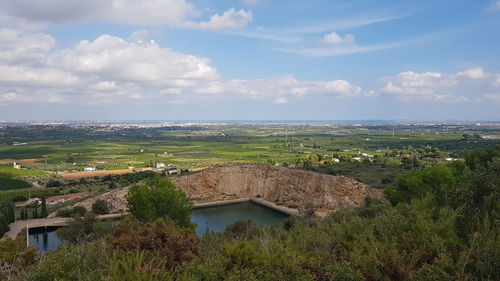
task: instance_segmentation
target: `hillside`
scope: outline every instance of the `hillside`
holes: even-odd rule
[[[281,205],[299,208],[305,207],[309,202],[316,206],[317,214],[322,215],[332,211],[336,211],[349,206],[362,206],[366,197],[377,198],[382,198],[382,190],[371,188],[367,185],[342,176],[335,176],[300,170],[263,165],[239,164],[237,165],[225,165],[212,167],[195,174],[172,178],[172,182],[180,189],[186,192],[195,203],[208,202],[241,198],[260,197],[268,201]],[[124,197],[129,188],[121,188],[78,203],[74,206],[83,206],[89,209],[96,199],[102,199],[107,201],[112,212],[122,213],[126,208],[126,202]],[[54,212],[51,217],[55,216]]]
[[[300,170],[264,165],[239,164],[231,165],[216,166],[191,175],[179,177],[172,180],[175,185],[189,194],[194,201],[200,202],[230,199],[237,197],[261,197],[269,201],[288,206],[292,205],[303,207],[310,202],[321,212],[335,211],[350,206],[359,206],[363,204],[366,197],[377,198],[382,198],[382,190],[371,188],[367,185],[342,176],[335,176]]]

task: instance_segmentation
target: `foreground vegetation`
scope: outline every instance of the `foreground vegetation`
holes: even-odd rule
[[[291,218],[281,227],[260,227],[248,222],[238,222],[230,226],[222,233],[213,233],[198,237],[185,219],[189,214],[189,204],[179,190],[175,191],[166,179],[157,179],[147,183],[153,188],[136,187],[128,197],[129,204],[137,207],[134,216],[125,218],[115,227],[97,222],[91,214],[76,220],[60,234],[67,243],[57,251],[37,257],[21,243],[8,240],[0,242],[0,255],[2,280],[72,280],[114,280],[119,281],[150,280],[370,280],[500,280],[500,274],[500,163],[500,146],[472,151],[465,155],[465,161],[425,168],[404,174],[385,190],[387,200],[378,201],[368,200],[365,207],[344,210],[322,219],[306,216],[302,218]],[[180,204],[185,211],[177,213],[172,209],[162,207],[161,200],[146,200],[167,195],[173,204]],[[150,202],[149,206],[141,203]]]

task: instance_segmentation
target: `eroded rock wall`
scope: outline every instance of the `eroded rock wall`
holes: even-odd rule
[[[199,202],[231,199],[241,197],[261,197],[269,201],[285,205],[294,205],[302,207],[311,202],[319,211],[334,211],[349,206],[359,206],[363,204],[366,197],[377,198],[382,198],[382,190],[371,188],[367,185],[342,176],[335,176],[300,170],[264,165],[237,164],[239,165],[225,165],[212,167],[195,174],[175,178],[172,180],[175,185],[189,194],[192,199]]]

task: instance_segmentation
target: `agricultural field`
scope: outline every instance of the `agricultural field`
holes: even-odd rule
[[[27,182],[22,180],[10,178],[6,178],[0,177],[0,191],[14,189],[19,189],[32,187],[30,186],[32,185]]]
[[[102,183],[100,178],[105,175],[119,175],[134,169],[152,169],[158,162],[182,170],[196,171],[215,165],[235,163],[253,163],[285,166],[350,177],[373,186],[382,187],[390,183],[404,171],[461,159],[466,150],[485,147],[500,143],[500,124],[483,125],[469,124],[420,124],[374,123],[362,124],[278,123],[266,124],[262,123],[248,124],[241,123],[169,124],[156,123],[134,124],[119,124],[65,124],[51,125],[11,124],[0,127],[0,189],[2,198],[27,197],[36,194],[62,194],[70,192],[95,191],[106,189],[108,183]],[[96,172],[83,172],[85,167],[95,168]],[[14,162],[22,166],[19,170],[13,167]],[[49,186],[49,182],[58,182],[57,186]]]

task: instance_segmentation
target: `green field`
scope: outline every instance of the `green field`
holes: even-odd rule
[[[310,169],[320,172],[347,176],[374,186],[381,186],[389,182],[402,172],[405,158],[411,159],[419,163],[419,167],[435,165],[446,162],[446,158],[461,159],[467,150],[489,146],[500,143],[499,138],[484,138],[480,136],[500,136],[500,125],[479,126],[471,125],[401,125],[277,124],[207,124],[176,127],[130,127],[58,126],[44,126],[5,127],[0,129],[0,160],[4,161],[37,158],[51,158],[47,161],[22,164],[23,169],[14,169],[8,164],[0,165],[0,177],[7,178],[24,179],[30,182],[39,181],[42,185],[58,172],[81,170],[88,166],[106,170],[150,167],[157,163],[164,163],[171,166],[192,171],[203,169],[214,165],[234,163],[257,163]],[[331,162],[332,157],[343,159],[339,164]],[[26,145],[8,145],[14,142],[26,142]],[[358,157],[366,164],[356,163]]]
[[[27,188],[31,187],[31,184],[27,183],[26,181],[15,179],[10,178],[6,178],[0,177],[0,191],[5,190],[18,189]]]
[[[43,176],[47,174],[45,171],[37,169],[15,169],[13,168],[9,165],[0,165],[0,177],[7,178],[21,178],[26,177]]]

